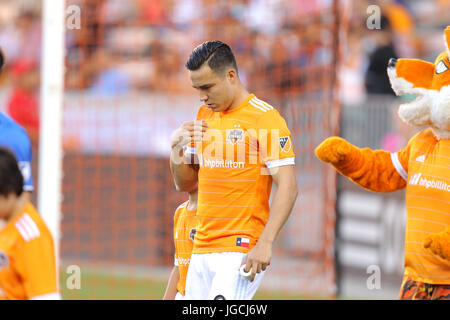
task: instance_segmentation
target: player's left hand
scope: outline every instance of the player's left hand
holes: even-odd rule
[[[256,274],[266,270],[267,266],[271,264],[270,263],[272,252],[272,243],[270,242],[264,241],[260,239],[256,244],[249,252],[245,257],[241,265],[245,265],[244,272],[248,273],[251,269],[251,273],[248,280],[252,282],[255,278]]]

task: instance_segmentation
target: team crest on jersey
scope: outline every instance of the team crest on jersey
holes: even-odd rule
[[[289,136],[285,136],[287,137],[280,137],[279,140],[280,146],[283,152],[288,153],[291,149],[291,141]]]
[[[9,263],[9,259],[7,254],[1,251],[0,252],[0,271],[3,267],[4,268],[8,267]]]
[[[194,241],[194,238],[196,233],[196,229],[194,228],[192,228],[189,233],[189,239],[192,241]]]
[[[227,141],[234,145],[241,141],[243,141],[244,137],[244,131],[241,129],[232,129],[234,130],[230,130],[227,136]]]

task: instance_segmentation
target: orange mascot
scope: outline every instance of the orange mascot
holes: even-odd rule
[[[400,105],[398,112],[401,119],[412,126],[427,127],[410,139],[406,147],[394,153],[383,150],[372,150],[368,148],[359,148],[339,137],[329,137],[315,149],[316,156],[321,160],[334,166],[337,171],[365,189],[376,192],[389,192],[398,190],[406,187],[407,220],[405,238],[405,275],[409,280],[432,285],[447,285],[450,290],[450,57],[450,25],[444,30],[444,41],[447,49],[437,57],[434,64],[417,59],[390,59],[387,69],[392,88],[397,95],[410,94],[417,95],[414,101]]]

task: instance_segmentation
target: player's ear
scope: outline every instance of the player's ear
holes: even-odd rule
[[[238,77],[236,70],[233,68],[231,68],[226,71],[226,77],[230,82],[230,83],[234,84],[236,81]]]

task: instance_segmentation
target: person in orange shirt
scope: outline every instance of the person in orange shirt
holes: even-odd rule
[[[298,194],[295,169],[295,158],[290,132],[285,121],[274,107],[247,91],[240,80],[234,54],[228,45],[220,41],[207,41],[196,47],[191,54],[186,64],[193,88],[197,90],[204,105],[200,107],[195,121],[186,122],[173,134],[170,166],[178,191],[186,191],[198,187],[197,229],[186,282],[186,299],[252,299],[272,258],[272,247],[277,235],[289,216]],[[273,181],[277,187],[271,205],[268,205]]]
[[[0,148],[0,217],[6,224],[0,231],[0,300],[26,300],[31,299],[38,300],[61,299],[58,286],[56,264],[53,240],[51,234],[43,220],[31,203],[26,198],[23,189],[23,177],[14,154],[5,148]]]
[[[195,225],[196,221],[195,218],[197,206],[197,190],[189,192],[189,200],[180,205],[175,212],[174,217],[174,237],[175,253],[174,257],[175,263],[170,275],[167,287],[163,299],[166,300],[183,300],[185,295],[185,291],[186,277],[190,261],[194,238],[196,232]]]

